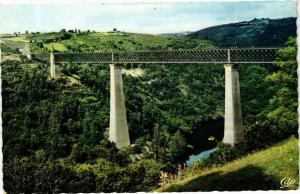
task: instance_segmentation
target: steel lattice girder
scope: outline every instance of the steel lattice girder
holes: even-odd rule
[[[171,64],[181,63],[185,64],[192,63],[272,63],[276,58],[276,54],[279,48],[247,48],[245,49],[212,49],[190,50],[162,51],[145,51],[123,52],[113,52],[91,53],[55,53],[55,63],[116,63],[114,64],[120,63],[124,64],[129,63],[144,63],[142,64],[151,63],[151,64],[158,63],[173,63]]]

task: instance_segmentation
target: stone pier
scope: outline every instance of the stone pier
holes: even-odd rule
[[[120,66],[116,64],[110,64],[110,115],[109,136],[109,140],[116,143],[117,148],[121,149],[122,148],[130,145],[130,142],[128,129],[126,113],[125,102],[123,87],[122,74],[121,70],[122,70]]]
[[[55,63],[54,54],[52,53],[50,53],[50,77],[54,79],[56,78],[56,71],[55,73],[56,69],[55,71],[56,67],[55,69]]]
[[[55,64],[55,58],[53,53],[50,53],[50,76],[52,79],[56,79],[61,77],[61,70],[60,66]]]
[[[236,69],[235,70],[232,64],[226,64],[224,65],[225,69],[225,104],[224,135],[223,142],[229,144],[234,145],[243,141],[244,135],[242,116],[240,97],[239,75]]]

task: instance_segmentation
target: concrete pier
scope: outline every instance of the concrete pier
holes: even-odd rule
[[[50,77],[53,79],[57,78],[56,77],[56,71],[55,73],[56,69],[55,71],[56,67],[55,69],[55,63],[54,54],[52,53],[50,53]]]
[[[109,136],[109,140],[116,143],[117,148],[121,149],[122,148],[130,145],[130,142],[128,129],[126,112],[123,85],[121,67],[115,64],[110,64],[110,117]]]
[[[232,64],[226,64],[224,65],[225,69],[225,104],[224,135],[223,142],[229,144],[234,145],[243,141],[244,135],[242,116],[240,97],[240,93],[239,76],[238,72],[234,68]]]
[[[50,53],[50,76],[52,79],[56,79],[61,77],[61,67],[58,65],[56,65],[55,60],[54,54],[52,53]]]

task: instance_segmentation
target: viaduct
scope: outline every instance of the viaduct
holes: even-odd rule
[[[236,48],[232,49],[212,49],[190,50],[162,51],[149,51],[127,52],[114,52],[92,53],[50,53],[50,76],[55,80],[58,69],[55,65],[63,63],[89,63],[93,64],[98,63],[110,64],[110,112],[109,135],[109,140],[116,143],[117,148],[122,148],[130,145],[130,141],[127,122],[125,102],[121,69],[121,64],[209,64],[224,64],[225,72],[225,99],[224,132],[223,142],[233,145],[243,141],[244,135],[240,95],[239,74],[235,67],[238,64],[256,64],[273,63],[279,48],[247,48],[239,49]]]

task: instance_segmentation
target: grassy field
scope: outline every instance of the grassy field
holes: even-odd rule
[[[27,35],[21,35],[17,36],[5,37],[2,38],[5,39],[18,42],[29,43],[29,39],[27,39]]]
[[[32,53],[37,52],[88,52],[117,51],[132,51],[151,50],[190,49],[209,48],[214,47],[212,43],[208,41],[197,39],[192,39],[185,37],[181,37],[167,36],[144,34],[121,32],[94,32],[78,34],[74,33],[68,33],[58,32],[56,33],[51,33],[31,34],[19,36],[14,36],[2,38],[4,44],[12,48],[23,48],[30,40],[30,49]]]
[[[1,42],[2,40],[2,44],[4,44],[10,48],[15,49],[20,49],[24,47],[25,47],[26,44],[23,42],[16,41],[11,39],[2,39]]]
[[[156,190],[158,192],[168,192],[199,191],[229,191],[252,190],[278,190],[297,189],[299,186],[299,176],[298,159],[299,155],[298,146],[298,139],[291,137],[291,138],[273,147],[256,153],[250,154],[240,159],[234,161],[224,166],[205,169],[193,176],[188,176],[184,179],[162,187]],[[280,182],[285,176],[295,180],[295,183],[288,188],[281,188]]]
[[[155,50],[172,48],[179,47],[195,48],[195,47],[207,46],[208,44],[206,41],[194,40],[193,41],[182,38],[157,36],[145,34],[123,33],[93,33],[86,35],[75,36],[68,40],[64,40],[59,42],[69,48],[83,51],[83,50],[91,52],[98,51],[105,51],[120,50],[124,51],[141,50]]]
[[[47,44],[44,44],[44,47],[48,49],[48,50],[52,52],[55,51],[62,52],[67,51],[67,50],[63,44],[59,43],[51,43]]]
[[[2,43],[1,42],[0,47],[1,51],[4,52],[12,52],[13,50],[13,49]]]

